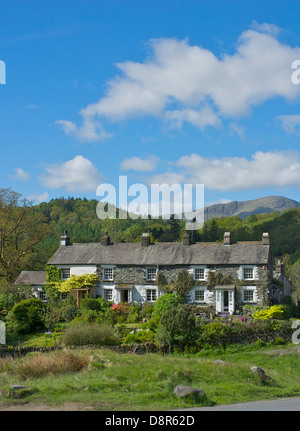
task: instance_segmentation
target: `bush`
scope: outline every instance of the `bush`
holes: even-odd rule
[[[146,302],[144,304],[143,302],[140,312],[140,317],[141,319],[150,318],[152,316],[154,309],[154,305]]]
[[[117,333],[112,326],[105,324],[101,325],[95,324],[75,324],[68,327],[63,334],[62,343],[67,346],[99,345],[114,345],[119,343],[119,338]]]
[[[102,307],[100,302],[96,299],[88,298],[84,298],[83,300],[82,298],[80,305],[80,309],[86,309],[91,310],[100,311]]]
[[[197,330],[196,329],[196,320],[194,315],[184,304],[180,304],[169,308],[162,313],[160,320],[160,324],[156,335],[156,339],[159,343],[168,344],[170,348],[177,347],[182,350],[187,346],[195,343]]]
[[[81,309],[86,309],[98,311],[98,312],[107,310],[110,306],[103,298],[100,297],[95,299],[91,298],[86,298],[82,299],[80,306]]]
[[[71,321],[75,318],[78,313],[78,307],[75,305],[70,305],[64,309],[62,315],[63,313],[63,318],[66,322],[70,322]]]
[[[137,343],[140,344],[148,342],[153,342],[154,336],[154,332],[149,329],[139,329],[131,333],[127,334],[124,340],[124,344],[133,344]]]
[[[23,300],[14,306],[9,314],[9,324],[16,332],[23,333],[27,333],[33,330],[38,329],[44,326],[43,317],[45,314],[47,307],[40,299],[34,298]]]
[[[40,353],[26,356],[26,357],[18,362],[12,367],[9,368],[13,373],[17,374],[19,378],[23,379],[32,378],[39,378],[51,375],[56,375],[68,373],[79,372],[86,368],[90,362],[90,356],[86,353],[81,353],[69,351],[61,351],[54,353]]]
[[[259,311],[255,313],[252,315],[254,319],[260,319],[264,320],[273,319],[283,319],[284,317],[285,311],[285,307],[281,305],[274,305],[268,309]]]
[[[179,297],[177,293],[173,292],[175,293],[169,294],[167,293],[158,298],[155,304],[153,312],[154,315],[157,316],[161,317],[164,312],[172,307],[176,306],[182,301],[181,297]]]

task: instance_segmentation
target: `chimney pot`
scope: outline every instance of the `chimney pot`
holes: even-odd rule
[[[226,245],[230,245],[231,243],[231,237],[230,232],[225,232],[224,235],[223,244]]]
[[[262,238],[262,244],[264,245],[268,245],[270,244],[270,240],[269,235],[268,233],[263,233]]]
[[[141,240],[141,244],[142,246],[146,246],[150,245],[150,237],[149,233],[143,233],[142,236]]]
[[[70,238],[69,238],[67,230],[65,230],[64,233],[65,234],[61,236],[60,241],[60,245],[62,246],[66,246],[70,245]]]
[[[190,245],[190,236],[188,232],[189,231],[186,231],[183,237],[182,241],[183,245]]]

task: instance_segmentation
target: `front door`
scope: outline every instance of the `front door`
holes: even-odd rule
[[[234,299],[234,290],[229,290],[224,289],[224,290],[219,289],[217,290],[216,291],[216,312],[219,313],[228,313],[228,312],[233,315],[235,306]]]
[[[125,289],[121,291],[121,302],[124,303],[128,303],[129,299],[129,295],[128,290],[125,290]]]
[[[132,299],[132,293],[131,289],[122,289],[121,292],[121,303],[131,303]]]

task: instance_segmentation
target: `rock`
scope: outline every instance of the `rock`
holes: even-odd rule
[[[212,361],[213,363],[224,366],[227,365],[228,365],[228,363],[222,360],[218,359],[219,360]]]
[[[206,395],[204,391],[203,390],[187,386],[181,385],[177,385],[175,388],[173,393],[178,397],[183,398],[185,398],[191,395],[193,395],[197,397],[205,397],[206,399]]]
[[[254,373],[258,374],[260,377],[262,381],[271,381],[272,379],[270,377],[266,375],[264,370],[256,366],[252,366],[254,367],[250,367],[250,370]]]
[[[15,391],[20,390],[27,389],[27,388],[26,386],[18,385],[11,385],[10,388]]]

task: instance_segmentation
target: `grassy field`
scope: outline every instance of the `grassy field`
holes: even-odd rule
[[[65,403],[81,403],[94,409],[110,411],[126,411],[180,409],[202,405],[225,404],[300,395],[300,367],[299,354],[295,351],[296,345],[256,348],[236,346],[225,352],[214,350],[195,355],[184,355],[174,354],[170,355],[150,354],[141,355],[131,354],[120,354],[108,349],[82,349],[58,351],[54,353],[32,353],[21,359],[10,360],[4,359],[0,360],[0,406],[12,403],[45,403],[49,405],[61,405]],[[173,393],[175,386],[181,384],[203,389],[207,396],[207,400],[195,399],[178,399]],[[261,367],[272,380],[263,383],[260,378],[250,370],[251,365]],[[16,384],[27,386],[24,390],[12,391],[9,387]],[[289,350],[289,353],[279,355],[280,350]],[[221,360],[227,363],[220,364],[214,361]]]

